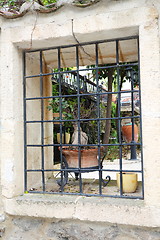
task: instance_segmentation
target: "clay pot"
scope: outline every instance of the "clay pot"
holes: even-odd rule
[[[98,165],[98,149],[96,148],[94,149],[84,149],[80,151],[81,159],[81,168],[88,168],[97,167]],[[64,148],[62,148],[62,152],[66,159],[69,168],[79,168],[79,164],[78,151],[77,149],[72,149],[74,150],[68,149],[65,146],[65,150]]]
[[[125,141],[129,143],[132,141],[132,123],[128,123],[130,124],[123,125],[122,128],[122,133]],[[135,123],[134,125],[134,141],[137,142],[138,140],[138,127]]]
[[[65,133],[65,144],[69,144],[70,140],[70,133]],[[57,133],[57,142],[60,143],[60,133]],[[64,144],[64,134],[62,134],[62,144]]]
[[[136,191],[138,184],[137,177],[137,173],[135,173],[123,172],[122,175],[122,189],[124,190],[121,190],[125,193],[132,193]],[[115,174],[117,175],[117,185],[120,190],[120,173]]]

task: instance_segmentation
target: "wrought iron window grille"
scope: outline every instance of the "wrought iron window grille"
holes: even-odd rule
[[[24,102],[24,160],[25,192],[40,193],[77,195],[128,198],[134,198],[143,199],[144,195],[143,176],[143,166],[141,112],[141,94],[139,68],[139,39],[137,35],[132,37],[92,42],[48,48],[24,51],[23,56]],[[124,190],[125,175],[130,175],[138,176],[138,186],[134,193],[129,193]],[[46,111],[52,110],[56,105],[59,112],[59,117],[53,118],[46,117]],[[53,55],[53,66],[50,72],[45,71],[45,58],[50,60],[50,55]],[[29,70],[28,57],[37,64],[37,71],[33,75]],[[124,121],[126,125],[131,126],[131,137],[129,140],[124,135],[123,126]],[[46,88],[46,79],[50,79],[50,83],[57,94],[53,95],[53,88],[48,95],[44,93]],[[51,128],[52,142],[46,143],[46,136],[47,123]],[[136,55],[127,57],[127,46],[132,44]],[[75,65],[70,66],[68,56],[68,52],[72,51],[72,58],[74,55]],[[106,128],[106,123],[110,125],[108,129],[110,137],[108,141],[104,141],[104,137]],[[74,141],[67,142],[66,129],[69,129]],[[138,168],[128,168],[130,162],[134,162],[135,160],[138,164]],[[112,98],[111,109],[110,115],[105,114],[108,110],[109,98]],[[122,83],[126,82],[130,83],[129,89],[122,89]],[[116,161],[113,159],[108,160],[111,151],[113,155],[117,152]],[[37,137],[33,136],[34,127],[39,128]],[[112,57],[107,57],[107,51],[112,47]],[[39,89],[34,91],[31,87],[37,80],[36,87],[39,86]],[[112,79],[111,88],[109,88],[109,73]],[[80,45],[89,53],[87,57],[80,46]],[[59,143],[56,138],[55,133],[59,133]],[[51,167],[46,167],[47,162],[52,162]],[[92,60],[84,60],[92,54]],[[89,164],[89,156],[95,155]],[[69,153],[73,153],[72,160],[69,159]],[[119,190],[116,186],[119,177]],[[125,154],[129,154],[128,159],[125,159]],[[138,133],[135,123],[139,125]],[[139,156],[137,161],[137,151]],[[114,164],[108,165],[115,162],[118,164]],[[52,159],[48,157],[53,155]]]

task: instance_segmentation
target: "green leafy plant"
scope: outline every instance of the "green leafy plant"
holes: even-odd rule
[[[80,112],[79,114],[78,111],[78,101],[77,97],[59,97],[59,83],[55,83],[52,87],[52,94],[54,97],[53,99],[49,101],[48,110],[52,111],[54,113],[60,113],[60,111],[62,115],[62,119],[67,120],[71,120],[69,121],[63,121],[65,122],[64,124],[67,130],[70,131],[73,126],[73,121],[74,121],[80,117],[81,119],[88,119],[94,112],[95,105],[92,101],[91,99],[85,98],[85,97],[80,99]],[[67,89],[67,95],[73,94],[73,92],[69,89]],[[60,119],[60,117],[56,117],[55,119]]]

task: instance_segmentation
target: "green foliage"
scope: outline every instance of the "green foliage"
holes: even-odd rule
[[[66,120],[73,120],[73,115],[72,111],[74,107],[75,103],[76,105],[75,101],[67,101],[66,99],[62,98],[60,103],[60,99],[59,98],[56,98],[52,99],[49,103],[48,110],[52,110],[54,114],[55,113],[59,113],[60,111],[60,107],[62,111],[62,118]],[[68,131],[72,128],[72,122],[68,121],[66,123],[65,121],[65,126]],[[54,118],[58,120],[60,118],[58,117],[56,118]]]
[[[60,109],[61,109],[62,117],[62,119],[67,120],[72,120],[70,121],[65,121],[65,127],[70,129],[72,128],[73,120],[79,119],[78,118],[78,102],[77,97],[64,97],[60,98],[59,95],[59,83],[54,83],[52,86],[52,95],[56,97],[49,101],[48,107],[46,108],[54,113],[60,113]],[[80,99],[80,118],[83,119],[87,119],[92,115],[95,113],[95,105],[92,101],[92,100],[85,97],[81,98]],[[67,91],[67,95],[73,94],[73,90],[72,90],[68,88]],[[56,120],[57,119],[58,121],[59,117],[58,117],[54,119]],[[87,125],[82,123],[83,126]]]
[[[41,0],[44,5],[47,5],[52,4],[57,2],[59,0]]]
[[[117,117],[116,116],[116,105],[113,101],[112,104],[111,114],[111,118]],[[116,129],[116,124],[114,119],[112,119],[111,122],[111,127],[115,129]]]
[[[17,4],[17,0],[10,0],[6,1],[6,5],[7,4],[11,6],[13,6]]]
[[[64,118],[69,120],[70,119],[74,119],[74,112],[77,104],[77,100],[72,98],[73,99],[67,98],[61,98],[61,99],[58,97],[54,98],[50,101],[49,102],[48,110],[52,110],[54,114],[55,113],[59,113],[61,108],[62,112],[62,115],[64,115]],[[57,83],[52,85],[52,95],[55,96],[59,96],[59,84]]]
[[[10,9],[9,10],[13,9],[11,10],[19,10],[20,6],[24,3],[27,2],[31,2],[34,0],[4,0],[6,1],[1,1],[0,3],[0,7],[6,6]],[[57,2],[59,0],[37,0],[38,3],[46,6],[47,5],[53,4]]]
[[[15,10],[19,8],[19,5],[20,7],[23,2],[23,1],[18,0],[20,1],[14,0],[6,0],[8,1],[4,1],[0,2],[0,7],[6,6],[10,9],[15,9]]]
[[[108,149],[107,156],[107,160],[114,161],[114,160],[119,158],[119,146],[109,146]]]

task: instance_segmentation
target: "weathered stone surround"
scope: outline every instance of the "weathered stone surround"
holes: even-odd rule
[[[87,234],[94,238],[91,228],[96,229],[96,239],[102,239],[108,235],[112,239],[125,239],[124,232],[130,232],[127,239],[143,239],[141,234],[145,234],[143,228],[140,230],[134,226],[140,227],[156,228],[160,227],[160,179],[159,175],[160,171],[159,131],[160,127],[160,102],[159,97],[160,87],[159,83],[160,61],[160,51],[159,20],[160,4],[155,1],[138,1],[133,0],[129,1],[103,1],[99,3],[81,10],[73,6],[67,6],[60,9],[53,13],[43,15],[30,12],[26,14],[23,18],[11,20],[0,18],[0,60],[0,122],[1,126],[0,139],[0,164],[1,170],[0,179],[1,183],[0,192],[1,196],[0,209],[2,230],[6,226],[6,234],[12,239],[16,239],[18,233],[20,239],[24,239],[29,235],[33,237],[25,239],[47,239],[44,237],[46,233],[49,239],[74,239],[72,233],[72,223],[74,223],[74,232],[78,231],[77,239],[82,239],[80,234]],[[72,33],[72,19],[74,19],[74,32],[77,38],[80,42],[110,38],[115,38],[134,35],[139,35],[140,43],[140,58],[142,98],[142,121],[143,127],[142,131],[143,141],[144,165],[144,200],[104,199],[98,198],[53,196],[23,195],[23,110],[22,59],[22,50],[28,48],[38,48],[62,45],[76,43]],[[147,229],[151,232],[144,239],[158,239],[159,235],[157,229]],[[32,228],[28,227],[28,232],[23,231],[33,221],[34,229],[39,228],[43,231],[40,237],[40,231],[35,232]],[[61,228],[61,233],[53,231],[54,225],[59,227],[55,229]],[[6,214],[12,216],[4,223],[4,217]],[[102,228],[101,233],[94,225]],[[114,228],[118,235],[112,235]],[[124,226],[120,226],[120,224],[129,225],[128,227]],[[42,229],[45,224],[46,229]],[[130,227],[132,224],[132,231]]]

